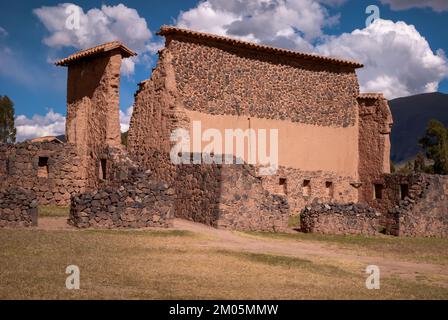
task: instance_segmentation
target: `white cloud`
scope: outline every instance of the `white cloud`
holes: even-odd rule
[[[85,12],[81,7],[68,3],[64,3],[56,6],[48,7],[44,6],[33,11],[49,32],[49,35],[43,40],[46,45],[53,48],[72,47],[79,49],[85,49],[106,42],[117,40],[121,41],[128,46],[139,53],[147,52],[147,47],[151,42],[152,34],[147,25],[146,21],[135,9],[129,8],[122,4],[115,6],[110,6],[104,5],[99,9],[95,8]],[[66,21],[69,16],[65,11],[70,5],[78,8],[80,15],[79,29],[71,28],[72,30],[66,27]],[[122,69],[125,75],[130,75],[134,73],[135,65],[138,60],[133,59],[131,60],[125,60],[125,65]]]
[[[358,71],[362,91],[381,91],[389,98],[393,98],[413,94],[436,91],[439,83],[442,79],[448,76],[448,62],[442,50],[439,50],[434,54],[427,41],[414,27],[403,22],[394,22],[386,20],[377,20],[367,28],[329,38],[325,43],[316,47],[317,52],[327,55],[339,56],[358,60],[365,64],[364,68]]]
[[[448,0],[381,0],[381,3],[390,5],[391,9],[396,10],[404,10],[412,8],[430,8],[437,12],[448,11]]]
[[[178,26],[242,39],[270,45],[302,51],[313,51],[321,54],[353,59],[361,62],[366,66],[358,72],[362,91],[383,91],[388,98],[437,90],[439,82],[448,76],[448,63],[442,49],[434,53],[426,40],[414,27],[403,22],[380,20],[366,28],[337,36],[329,36],[324,33],[325,27],[338,23],[338,16],[330,16],[324,5],[336,6],[344,4],[345,0],[208,0],[199,3],[197,7],[180,14],[177,21]],[[434,6],[439,2],[433,1]]]
[[[22,141],[39,137],[48,136],[57,136],[65,134],[65,127],[66,119],[61,113],[56,113],[51,109],[46,115],[34,115],[30,118],[24,115],[18,115],[15,120],[15,124],[17,131],[17,141],[21,142]],[[129,130],[129,125],[133,110],[133,107],[128,107],[124,112],[120,110],[120,123],[121,131],[125,132]]]
[[[129,130],[129,126],[132,115],[133,109],[133,107],[132,106],[127,109],[124,112],[120,110],[120,124],[121,130],[122,132],[126,132]]]
[[[6,29],[5,29],[0,26],[0,38],[3,37],[9,36],[7,35],[10,33],[8,33]]]
[[[197,7],[180,14],[177,20],[177,26],[195,30],[230,36],[255,42],[309,51],[312,47],[309,42],[322,36],[324,27],[338,23],[339,16],[331,16],[325,7],[315,0],[213,0],[198,3]],[[342,1],[334,0],[329,0],[334,4]]]
[[[17,131],[17,140],[22,141],[38,137],[47,136],[56,136],[61,135],[65,133],[65,117],[59,113],[55,113],[52,109],[45,115],[34,115],[31,119],[23,115],[16,116],[15,123]]]

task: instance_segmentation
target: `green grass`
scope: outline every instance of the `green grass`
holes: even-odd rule
[[[300,227],[300,216],[298,215],[291,215],[293,216],[289,216],[288,223],[288,227],[296,229]]]
[[[69,217],[70,208],[68,207],[48,206],[39,206],[38,210],[39,212],[39,217],[45,217],[49,218],[60,217]]]
[[[310,241],[323,242],[327,244],[334,245],[344,249],[355,250],[358,254],[363,254],[383,256],[393,256],[401,259],[422,262],[428,262],[445,265],[448,265],[448,239],[438,238],[414,238],[387,236],[380,236],[372,237],[357,235],[328,235],[300,233],[300,232],[292,234],[280,233],[252,232],[246,232],[245,235],[272,239],[283,240]]]

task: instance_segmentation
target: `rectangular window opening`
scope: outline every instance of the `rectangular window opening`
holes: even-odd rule
[[[47,157],[39,157],[38,164],[38,177],[44,178],[48,178],[49,174],[49,168],[48,164],[49,158]]]
[[[400,196],[401,200],[403,200],[407,197],[409,196],[409,185],[407,184],[401,184],[400,187]]]
[[[326,194],[327,196],[332,198],[334,194],[334,187],[333,182],[329,181],[328,180],[325,184],[326,190]]]
[[[307,197],[311,195],[311,180],[304,180],[303,183],[303,188],[302,186],[303,190],[303,196],[306,196]]]
[[[283,192],[285,194],[287,194],[287,179],[285,178],[280,178],[279,180],[279,184],[282,188],[283,187],[282,193]]]
[[[374,199],[382,199],[384,186],[381,184],[374,184]]]
[[[100,179],[105,180],[107,179],[107,160],[105,159],[101,159],[100,164],[100,175],[99,173]]]

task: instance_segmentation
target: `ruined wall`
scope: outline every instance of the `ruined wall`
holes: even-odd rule
[[[359,157],[359,179],[362,184],[359,190],[359,201],[375,206],[374,184],[381,184],[382,179],[384,174],[390,173],[390,139],[391,127],[393,122],[391,113],[386,99],[379,95],[366,95],[359,98]]]
[[[35,193],[32,191],[14,187],[10,188],[0,189],[0,228],[5,227],[24,227],[37,226],[38,212],[37,208],[38,204]]]
[[[65,206],[69,205],[71,194],[82,192],[87,188],[87,181],[82,173],[82,162],[74,146],[69,144],[62,144],[53,142],[33,143],[26,142],[13,145],[0,144],[0,188],[6,188],[12,186],[35,192],[37,198],[40,205],[54,205]]]
[[[336,201],[340,203],[346,203],[357,202],[358,196],[358,190],[352,185],[353,179],[347,176],[341,176],[333,172],[325,171],[306,171],[284,167],[280,167],[275,175],[269,176],[264,176],[260,177],[264,188],[273,194],[284,195],[288,201],[291,215],[299,215],[303,208],[316,200],[324,202],[329,202]]]
[[[385,223],[388,233],[396,236],[429,237],[448,237],[448,176],[420,174],[407,175],[386,175],[384,182],[385,187],[383,199],[379,200],[377,206],[386,213],[386,219]]]
[[[379,219],[381,214],[367,205],[363,204],[349,204],[345,205],[333,204],[320,204],[316,203],[305,207],[300,217],[301,222],[300,227],[303,232],[312,233],[347,235],[378,235],[381,230]]]
[[[166,183],[155,178],[152,172],[143,168],[132,160],[121,148],[108,147],[100,157],[107,160],[105,179],[101,179],[97,190],[72,196],[69,223],[79,228],[133,228],[156,227],[168,227],[172,225],[172,219],[174,218],[175,190]]]
[[[88,58],[69,65],[68,71],[67,98],[67,113],[66,130],[67,142],[76,145],[78,154],[83,158],[82,162],[84,166],[82,173],[84,177],[90,179],[94,186],[97,182],[95,169],[99,160],[99,154],[103,152],[106,146],[119,146],[121,142],[121,135],[119,117],[119,103],[120,71],[122,56],[118,49],[105,55]]]
[[[215,164],[207,165],[197,165],[191,164],[177,166],[177,177],[175,185],[177,190],[176,217],[182,218],[206,224],[211,226],[225,229],[257,231],[282,231],[287,230],[289,214],[289,207],[285,197],[281,195],[272,194],[263,188],[261,179],[257,177],[255,167],[247,165],[219,165]]]

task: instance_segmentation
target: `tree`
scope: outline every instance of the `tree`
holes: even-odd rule
[[[122,145],[127,146],[128,142],[128,131],[126,132],[121,133],[121,141]]]
[[[6,96],[0,96],[0,143],[16,143],[16,130],[14,120],[15,116],[14,115],[14,105],[12,101]]]
[[[418,173],[422,173],[425,172],[425,157],[423,153],[421,152],[419,152],[416,157],[414,161],[414,172]]]
[[[429,121],[427,128],[425,136],[419,141],[420,145],[424,150],[428,158],[434,161],[433,170],[434,174],[448,174],[448,129],[440,122],[433,119]]]

